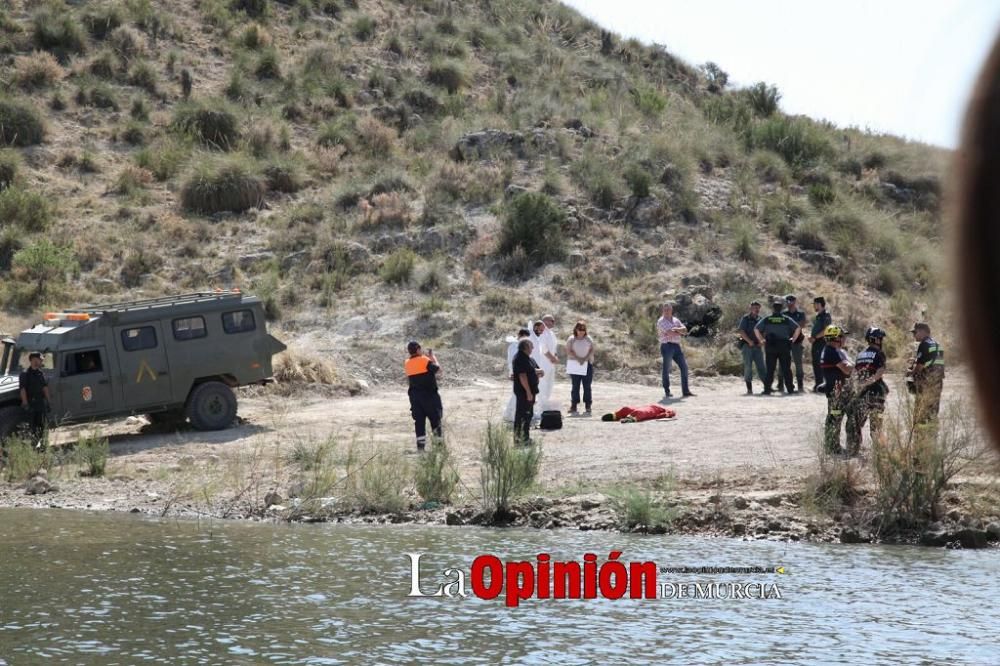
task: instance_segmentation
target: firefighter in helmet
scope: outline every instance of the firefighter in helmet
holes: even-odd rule
[[[858,354],[854,366],[854,377],[853,396],[847,413],[847,453],[852,456],[859,454],[863,436],[862,432],[866,422],[870,422],[871,437],[874,442],[881,432],[884,410],[889,389],[884,380],[886,369],[886,357],[882,349],[886,332],[878,326],[871,326],[866,330],[865,337],[868,346]]]
[[[848,331],[836,325],[829,325],[823,333],[825,344],[821,360],[821,366],[824,376],[823,390],[826,394],[828,406],[825,428],[825,449],[828,454],[841,453],[840,432],[845,414],[845,410],[850,401],[850,388],[848,381],[853,371],[853,366],[843,348]]]

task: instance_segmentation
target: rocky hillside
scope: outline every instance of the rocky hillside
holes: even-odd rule
[[[415,336],[440,349],[464,378],[497,371],[502,339],[530,317],[552,310],[565,323],[584,317],[601,344],[601,368],[625,378],[648,376],[658,362],[652,328],[657,302],[669,294],[701,337],[691,342],[690,360],[699,373],[730,372],[736,360],[730,332],[749,298],[788,293],[828,296],[836,318],[856,330],[875,320],[890,329],[895,350],[915,316],[946,322],[937,305],[942,271],[940,204],[945,151],[782,114],[779,91],[765,84],[734,91],[719,67],[684,64],[665,49],[613,36],[565,6],[544,0],[134,0],[12,1],[0,8],[0,298],[7,333],[42,307],[235,285],[262,295],[279,333],[306,354],[334,357],[343,379],[394,380],[402,341]]]

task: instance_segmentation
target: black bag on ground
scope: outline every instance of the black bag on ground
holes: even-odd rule
[[[556,410],[547,410],[542,412],[539,428],[542,430],[558,430],[562,428],[562,416],[560,411]]]

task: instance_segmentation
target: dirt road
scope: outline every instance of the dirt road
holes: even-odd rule
[[[729,378],[699,379],[693,387],[697,396],[668,403],[679,414],[675,420],[632,424],[602,422],[599,415],[625,405],[645,405],[660,398],[659,388],[596,382],[594,416],[565,418],[563,430],[539,434],[544,448],[542,481],[550,485],[602,483],[631,479],[650,479],[668,473],[691,485],[722,481],[735,486],[774,489],[802,476],[814,463],[826,407],[825,397],[815,394],[763,397],[742,395],[742,382]],[[248,447],[264,445],[277,451],[287,451],[298,441],[319,442],[332,437],[341,447],[389,447],[409,452],[414,446],[405,388],[382,389],[363,396],[326,399],[305,397],[281,398],[266,394],[241,400],[242,425],[212,434],[194,431],[151,433],[140,418],[106,424],[101,431],[110,438],[113,461],[146,470],[171,467],[184,459],[200,463],[214,456],[224,458]],[[446,434],[467,482],[477,482],[480,435],[487,421],[500,418],[509,390],[507,383],[478,381],[472,385],[443,389]],[[955,396],[968,389],[967,380],[959,375],[947,381],[947,393]],[[79,428],[56,433],[56,441],[74,441]],[[568,399],[569,386],[559,380],[553,397]]]

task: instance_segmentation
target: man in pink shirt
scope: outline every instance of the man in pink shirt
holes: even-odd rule
[[[673,362],[676,360],[681,376],[682,397],[690,397],[694,395],[689,389],[688,380],[688,367],[680,344],[682,336],[687,335],[688,330],[673,314],[672,304],[666,302],[662,307],[662,315],[657,321],[657,332],[660,343],[660,348],[662,360],[662,384],[665,394],[665,398],[673,398],[670,389],[670,374]]]

